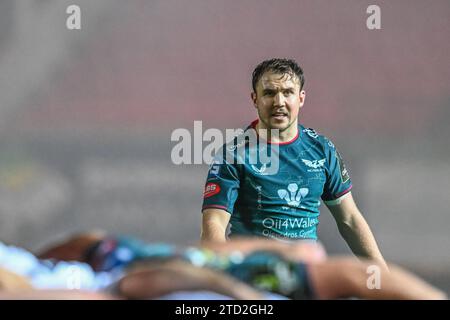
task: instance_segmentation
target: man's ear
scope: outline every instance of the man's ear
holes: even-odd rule
[[[255,109],[257,106],[257,102],[256,104],[257,96],[255,92],[251,92],[251,98],[253,102]]]
[[[305,100],[305,91],[303,90],[301,90],[299,96],[300,104],[300,108],[303,107]]]

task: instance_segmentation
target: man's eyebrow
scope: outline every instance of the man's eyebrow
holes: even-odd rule
[[[263,92],[274,92],[279,90],[282,91],[294,91],[295,89],[295,87],[289,86],[290,87],[285,87],[277,89],[278,88],[265,88],[264,87]]]

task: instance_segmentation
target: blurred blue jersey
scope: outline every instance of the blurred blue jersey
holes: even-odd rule
[[[121,274],[117,273],[95,272],[88,264],[79,262],[58,262],[50,260],[40,260],[31,253],[21,248],[6,245],[0,242],[0,267],[25,277],[28,278],[33,286],[38,289],[78,289],[92,291],[96,291],[104,289],[120,278]]]

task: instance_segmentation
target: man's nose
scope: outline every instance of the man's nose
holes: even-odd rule
[[[284,96],[281,92],[277,92],[279,93],[275,94],[274,101],[274,106],[284,106],[285,102],[285,100]]]

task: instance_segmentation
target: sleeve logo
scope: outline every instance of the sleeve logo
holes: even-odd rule
[[[310,136],[311,137],[315,139],[317,139],[319,136],[317,132],[313,129],[309,128],[306,128],[302,131],[304,132]]]
[[[345,165],[339,152],[336,149],[336,156],[338,160],[340,171],[341,179],[342,183],[345,183],[350,180],[350,177]]]
[[[210,183],[206,184],[203,196],[206,198],[210,197],[219,193],[220,191],[221,190],[219,185],[215,183]]]

